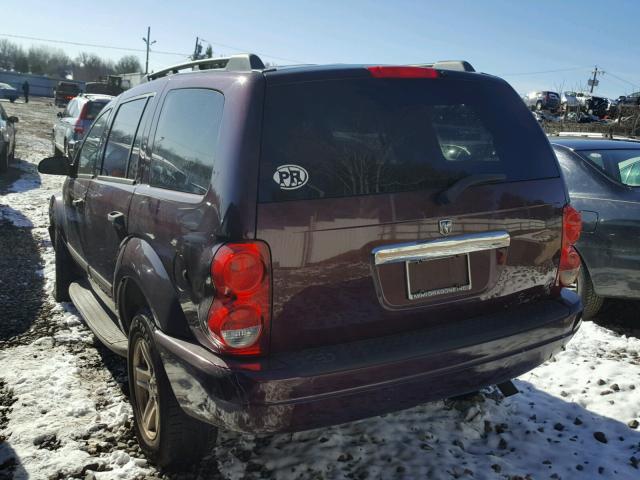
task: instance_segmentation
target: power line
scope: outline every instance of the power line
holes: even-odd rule
[[[243,52],[250,52],[260,56],[281,60],[289,62],[293,62],[298,64],[302,64],[309,63],[304,61],[271,55],[264,52],[257,52],[250,49],[246,49],[235,47],[228,45],[220,43],[206,40],[208,43],[233,50]]]
[[[541,74],[554,73],[571,71],[584,70],[592,67],[573,67],[571,68],[567,68],[550,70],[530,72],[510,73],[503,74],[499,74],[499,76],[519,76],[536,75]]]
[[[607,74],[617,79],[618,80],[630,85],[635,88],[638,87],[639,84],[631,82],[614,74],[609,71],[608,70]]]
[[[0,33],[0,37],[6,37],[24,39],[51,43],[64,44],[78,46],[98,48],[145,53],[147,49],[140,49],[114,46],[110,45],[75,42],[69,41],[50,39],[20,35],[8,34]],[[175,56],[188,57],[190,54],[175,52],[152,50],[154,54],[172,55]]]
[[[114,46],[112,45],[96,44],[50,39],[22,35],[8,34],[0,33],[0,37],[6,37],[53,43],[87,47],[100,48],[124,51],[146,53],[146,49],[140,49]],[[207,41],[210,44],[241,52],[251,52],[261,56],[284,61],[302,64],[307,62],[269,54],[263,52],[254,52],[250,49],[244,49],[217,42]],[[192,54],[178,52],[151,50],[155,54],[170,55],[175,56],[188,57]]]

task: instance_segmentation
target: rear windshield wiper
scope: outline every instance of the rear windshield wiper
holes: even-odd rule
[[[469,187],[476,185],[498,182],[505,181],[507,176],[504,174],[473,174],[462,178],[449,187],[438,194],[437,199],[438,203],[443,204],[453,203],[462,192]]]

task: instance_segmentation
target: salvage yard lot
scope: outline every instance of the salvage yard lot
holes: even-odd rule
[[[637,304],[610,303],[596,322],[586,322],[564,353],[515,381],[521,393],[506,399],[494,388],[464,399],[434,403],[355,423],[299,433],[258,437],[221,432],[212,455],[186,473],[161,473],[149,465],[134,441],[125,362],[98,344],[71,304],[57,304],[52,300],[53,252],[47,230],[48,198],[61,188],[61,178],[38,176],[36,163],[52,151],[50,133],[56,110],[50,100],[36,99],[30,103],[4,104],[9,115],[18,115],[17,162],[0,181],[0,409],[0,479],[121,478],[298,478],[303,479],[476,478],[640,478],[640,324],[637,320]]]

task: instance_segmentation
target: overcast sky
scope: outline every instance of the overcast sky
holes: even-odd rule
[[[212,44],[215,56],[247,51],[259,53],[264,60],[281,65],[295,63],[376,63],[395,64],[424,62],[442,59],[467,59],[479,70],[503,76],[521,93],[535,90],[578,89],[584,86],[595,64],[605,72],[596,91],[611,97],[640,89],[639,34],[640,2],[631,0],[611,2],[584,0],[546,1],[469,0],[425,1],[396,0],[392,1],[335,0],[207,1],[160,2],[147,0],[90,2],[84,1],[19,0],[3,7],[0,37],[12,35],[143,50],[147,26],[151,26],[151,37],[158,42],[151,48],[150,71],[179,62],[193,52],[196,35]],[[62,48],[73,57],[82,49],[116,60],[126,54],[137,54],[144,66],[144,52],[69,45],[6,37],[23,45],[45,44]]]

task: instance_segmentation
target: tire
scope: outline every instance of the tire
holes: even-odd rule
[[[53,291],[53,295],[56,302],[65,302],[70,301],[69,292],[69,287],[76,278],[73,260],[64,242],[61,234],[58,230],[54,229],[54,237],[52,241],[54,245],[55,259],[55,277]]]
[[[596,294],[594,288],[593,283],[587,270],[583,264],[581,267],[577,282],[577,292],[581,298],[583,305],[583,319],[588,320],[596,316],[603,304],[604,298]]]
[[[536,107],[535,107],[537,111],[541,111],[542,109],[542,102],[538,101],[536,104]]]
[[[155,328],[151,312],[146,308],[134,315],[129,332],[128,363],[128,373],[131,405],[134,413],[134,428],[141,449],[153,463],[160,467],[171,469],[192,465],[213,450],[217,429],[186,415],[179,405],[174,395],[153,340],[153,332]],[[149,411],[146,422],[144,419],[146,410]]]
[[[9,164],[9,157],[6,145],[0,152],[0,173],[4,173],[8,170]]]

